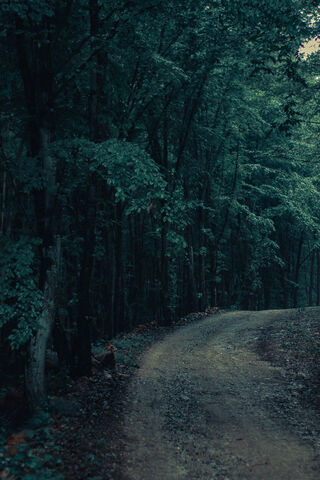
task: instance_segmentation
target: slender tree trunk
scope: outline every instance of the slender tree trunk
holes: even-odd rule
[[[77,365],[77,375],[91,375],[91,340],[92,334],[91,319],[92,313],[90,291],[96,235],[95,237],[96,211],[96,191],[95,178],[90,178],[85,204],[87,205],[86,210],[85,221],[83,225],[83,233],[84,241],[82,254],[78,287],[79,302],[77,320],[77,348],[76,355],[78,360]]]
[[[9,140],[10,130],[10,120],[8,120],[7,125],[5,138],[0,138],[0,145],[2,152],[3,165],[2,172],[2,178],[1,201],[1,215],[0,230],[0,234],[3,235],[5,231],[5,220],[7,201],[7,160],[8,162],[7,148],[6,148]]]
[[[111,252],[111,283],[110,288],[111,292],[110,307],[110,329],[111,337],[114,337],[116,333],[115,314],[115,309],[116,287],[116,240],[115,233],[116,232],[112,231]]]
[[[302,231],[300,235],[300,236],[297,253],[296,262],[295,272],[294,281],[296,285],[294,286],[293,299],[293,307],[296,308],[298,303],[298,295],[299,287],[298,285],[299,281],[299,277],[301,265],[301,259],[302,249],[304,241],[304,231]]]
[[[199,270],[200,278],[200,288],[199,288],[201,296],[199,300],[199,307],[200,311],[204,311],[207,307],[206,272],[206,255],[205,253],[206,249],[205,242],[205,238],[203,232],[205,225],[205,218],[204,211],[202,207],[200,207],[199,212],[199,256],[200,266],[199,264],[200,272]],[[204,192],[203,201],[206,195]]]
[[[288,272],[287,268],[284,268],[283,271],[282,279],[283,293],[283,308],[286,309],[288,308],[289,302],[289,298],[288,279]]]
[[[161,244],[160,267],[160,290],[159,301],[160,313],[159,324],[166,325],[170,324],[170,314],[168,306],[169,300],[169,272],[168,268],[167,245],[168,222],[163,222],[161,233]]]
[[[263,289],[264,305],[264,309],[266,310],[270,308],[270,284],[268,276],[267,269],[263,272]]]
[[[315,251],[313,250],[312,252],[310,270],[309,291],[308,300],[308,305],[311,306],[313,305],[313,291],[314,273],[315,255]]]
[[[86,201],[87,207],[85,216],[86,220],[83,226],[83,236],[84,240],[83,251],[81,262],[78,288],[79,302],[79,306],[77,320],[77,345],[76,349],[77,365],[77,376],[91,375],[91,339],[92,335],[91,318],[92,313],[90,291],[95,243],[96,201],[96,191],[97,187],[95,178],[90,178],[89,183]],[[89,113],[89,123],[90,139],[95,142],[97,138],[97,73],[96,58],[93,58],[90,74],[90,92],[88,105]],[[89,0],[91,50],[94,51],[96,39],[98,32],[98,12],[99,12],[97,0]]]
[[[44,244],[42,248],[42,266],[40,270],[40,282],[42,283],[41,276],[44,280],[44,302],[43,311],[39,321],[39,328],[29,344],[25,374],[25,380],[28,403],[31,410],[33,410],[45,399],[45,362],[46,346],[51,333],[54,322],[55,312],[55,294],[58,278],[61,254],[61,242],[59,236],[55,235],[56,227],[53,221],[53,201],[52,192],[55,185],[55,166],[51,157],[48,153],[48,148],[50,140],[50,133],[48,128],[43,127],[40,131],[41,141],[41,149],[43,161],[44,172],[47,179],[47,189],[44,193],[44,217],[39,223],[44,228],[42,233],[44,240]],[[51,262],[51,268],[47,267]],[[53,242],[53,246],[49,245]]]
[[[317,250],[316,254],[317,268],[316,287],[316,305],[319,306],[320,304],[320,257],[319,250]]]
[[[124,307],[123,303],[124,299],[123,293],[123,224],[123,208],[120,203],[115,206],[115,220],[114,235],[115,243],[114,241],[115,249],[114,253],[115,255],[115,280],[114,303],[114,309],[116,322],[115,329],[116,333],[124,328],[124,319],[123,315],[124,311]]]
[[[200,310],[203,311],[206,309],[207,305],[207,301],[206,280],[206,271],[205,273],[206,258],[203,254],[200,257],[200,290],[201,294],[200,301]]]
[[[290,258],[291,244],[289,244],[289,229],[287,225],[285,230],[282,234],[280,233],[279,237],[279,241],[281,256],[284,264],[281,270],[280,279],[280,283],[282,287],[282,305],[281,303],[282,308],[288,308],[289,302],[289,285],[290,263]],[[294,297],[293,300],[294,303]]]
[[[193,245],[192,232],[192,228],[190,225],[188,228],[188,252],[189,256],[188,261],[188,282],[189,286],[188,291],[188,310],[191,312],[195,312],[197,309],[197,294],[195,276],[194,252]]]
[[[97,57],[95,56],[92,60],[92,65],[90,73],[90,81],[89,110],[89,119],[90,139],[93,141],[97,141],[98,131],[98,78]],[[96,47],[97,37],[99,31],[99,9],[98,0],[89,0],[90,23],[91,49],[93,53]]]
[[[7,188],[7,167],[6,156],[3,156],[2,180],[1,199],[1,219],[0,230],[0,234],[3,235],[5,230],[5,216],[6,208]]]

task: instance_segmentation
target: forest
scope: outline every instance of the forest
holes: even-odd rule
[[[12,370],[24,374],[27,399],[31,412],[45,399],[45,358],[48,345],[57,354],[60,365],[74,377],[91,374],[92,343],[152,322],[165,326],[190,312],[204,311],[209,307],[252,310],[320,305],[320,170],[318,140],[320,124],[319,53],[305,54],[302,46],[319,33],[320,12],[317,0],[77,0],[2,0],[0,6],[0,106],[0,360],[4,371]]]

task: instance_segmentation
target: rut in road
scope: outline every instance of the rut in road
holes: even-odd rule
[[[286,383],[282,370],[260,359],[252,347],[260,328],[275,316],[286,315],[287,311],[267,311],[263,312],[236,312],[210,317],[198,323],[180,329],[152,347],[142,358],[140,369],[130,386],[129,393],[131,404],[125,414],[124,434],[126,439],[126,448],[123,474],[126,479],[139,480],[176,480],[181,479],[240,480],[320,480],[319,450],[288,428],[283,417],[271,415],[268,406],[268,399],[276,393],[285,397]]]

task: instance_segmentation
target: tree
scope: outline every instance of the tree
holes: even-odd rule
[[[165,325],[184,313],[217,305],[256,309],[277,306],[294,306],[319,299],[319,246],[317,141],[317,60],[302,61],[297,53],[301,42],[315,33],[316,25],[306,21],[317,8],[316,2],[220,1],[141,1],[137,2],[88,0],[36,1],[3,1],[0,8],[1,36],[1,125],[1,259],[1,347],[18,349],[25,360],[28,400],[32,410],[45,399],[44,365],[46,345],[49,341],[73,376],[91,374],[91,341],[109,338],[142,322],[157,321]]]

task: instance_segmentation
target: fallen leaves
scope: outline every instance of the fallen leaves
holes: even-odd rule
[[[27,431],[26,430],[22,430],[22,431],[13,434],[9,436],[7,440],[7,444],[4,449],[8,452],[8,455],[12,456],[16,454],[17,453],[17,449],[18,447],[26,442],[26,435]]]
[[[15,480],[16,477],[15,476],[10,474],[10,470],[8,469],[6,469],[0,472],[0,479],[3,480]]]
[[[34,476],[41,463],[43,472],[50,470],[66,480],[73,480],[77,478],[100,478],[106,480],[117,478],[121,467],[123,452],[119,445],[122,441],[120,437],[119,430],[122,409],[125,402],[123,392],[137,366],[136,359],[147,346],[175,327],[158,327],[154,321],[149,325],[139,324],[135,332],[123,335],[111,342],[104,341],[99,347],[102,357],[94,356],[94,374],[90,377],[82,377],[74,381],[70,379],[63,389],[56,390],[51,386],[50,407],[48,413],[52,422],[40,427],[29,427],[35,431],[35,437],[30,441],[33,431],[23,430],[13,433],[6,440],[4,458],[5,462],[0,471],[0,480],[17,480],[20,476],[12,476],[17,471],[10,468],[13,463],[17,470],[20,468]],[[176,326],[201,319],[205,314],[199,312],[177,322]],[[109,370],[105,364],[115,355],[117,356],[117,368]],[[23,451],[24,466],[19,458]],[[51,457],[45,456],[50,452]]]

